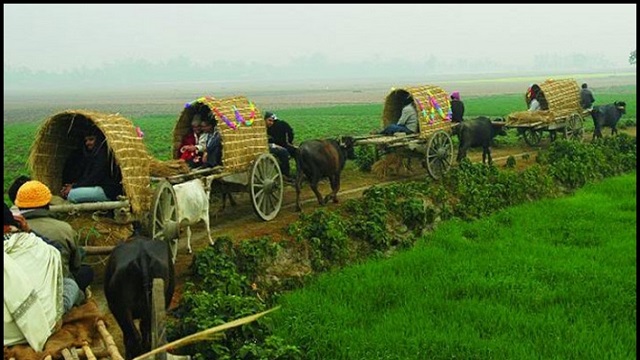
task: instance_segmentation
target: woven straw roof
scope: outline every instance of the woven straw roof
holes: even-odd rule
[[[574,79],[569,78],[567,79],[549,79],[539,84],[541,95],[541,105],[544,110],[532,112],[524,111],[520,111],[512,113],[507,116],[507,125],[514,125],[538,122],[547,123],[563,118],[573,113],[581,114],[582,110],[580,103],[580,90],[577,83]],[[527,97],[525,93],[525,102],[528,108]]]
[[[450,105],[449,94],[440,87],[432,85],[423,85],[421,86],[412,86],[392,89],[385,99],[382,122],[384,127],[397,121],[400,117],[405,100],[409,94],[413,96],[414,101],[418,113],[420,137],[425,138],[430,136],[437,130],[441,129],[447,131],[451,131],[450,110]],[[431,98],[439,106],[442,112],[437,111],[437,107],[432,106]]]
[[[572,113],[581,113],[582,111],[580,104],[580,91],[577,82],[573,79],[557,79],[559,80],[549,79],[539,85],[544,96],[548,104],[548,110],[554,113],[556,117],[566,116]]]
[[[150,162],[147,150],[141,138],[139,138],[131,121],[118,114],[108,114],[87,110],[66,110],[50,117],[43,122],[38,131],[31,147],[28,163],[32,177],[44,183],[55,193],[62,187],[62,174],[65,162],[71,153],[75,151],[82,151],[84,135],[83,129],[92,124],[98,127],[105,136],[110,152],[113,156],[116,165],[120,167],[124,192],[130,202],[133,214],[138,214],[150,209],[151,196],[149,170]]]
[[[186,104],[178,119],[173,131],[173,157],[178,159],[178,151],[183,137],[190,131],[192,118],[200,106],[206,106],[212,111],[217,121],[217,125],[220,129],[222,141],[222,160],[223,166],[226,171],[238,172],[246,170],[253,161],[261,154],[268,152],[268,143],[266,129],[266,124],[259,109],[250,100],[243,96],[237,96],[218,99],[211,96],[205,96]],[[220,114],[224,115],[231,123],[235,124],[236,128],[232,128],[221,118]],[[239,119],[244,119],[247,123],[242,123]],[[235,109],[237,109],[239,117],[236,116]]]

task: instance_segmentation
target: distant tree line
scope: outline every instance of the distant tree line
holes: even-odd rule
[[[125,59],[104,64],[101,68],[78,68],[71,70],[58,72],[50,71],[34,71],[25,67],[13,68],[4,66],[4,89],[53,89],[81,87],[98,89],[137,86],[147,86],[156,84],[207,81],[227,81],[250,80],[262,82],[296,80],[371,79],[404,78],[410,77],[421,78],[431,75],[492,73],[546,71],[579,71],[611,68],[612,64],[602,56],[578,54],[563,56],[552,54],[535,55],[530,64],[506,65],[493,59],[469,60],[463,58],[452,61],[442,61],[433,55],[422,61],[414,62],[403,59],[385,60],[373,59],[359,62],[339,63],[329,61],[323,54],[312,54],[297,59],[286,65],[276,66],[262,63],[258,61],[232,62],[221,60],[215,60],[207,64],[198,64],[183,56],[179,56],[164,62],[155,62],[139,59]],[[635,50],[632,60],[635,64]]]

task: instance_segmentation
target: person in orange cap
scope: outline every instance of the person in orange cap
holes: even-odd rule
[[[82,265],[83,255],[75,241],[77,234],[70,224],[55,218],[49,208],[52,197],[50,189],[43,182],[32,180],[24,183],[18,190],[15,200],[16,205],[27,222],[32,231],[54,243],[53,245],[59,249],[62,255],[63,273],[65,280],[65,291],[69,291],[70,297],[65,299],[65,310],[69,309],[75,303],[81,302],[84,297],[74,292],[76,286],[82,293],[93,280],[93,269],[87,265]],[[67,278],[74,280],[76,284],[66,284]]]

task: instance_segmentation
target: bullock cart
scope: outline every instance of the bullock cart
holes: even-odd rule
[[[544,132],[548,132],[551,140],[554,140],[557,133],[561,133],[564,139],[582,142],[584,131],[584,116],[588,113],[580,107],[580,97],[578,83],[573,79],[548,79],[542,83],[533,85],[528,89],[535,89],[539,91],[538,99],[542,110],[534,111],[520,111],[509,114],[505,119],[507,128],[516,128],[523,137],[526,143],[531,146],[539,146]],[[528,90],[524,96],[527,109],[532,99]]]
[[[178,203],[173,185],[197,178],[208,184],[213,180],[221,180],[215,185],[232,181],[243,186],[251,195],[254,212],[265,221],[275,218],[281,207],[283,192],[282,176],[277,160],[269,153],[265,122],[259,115],[258,109],[245,97],[234,97],[220,100],[209,97],[204,97],[186,105],[174,129],[174,140],[187,133],[194,110],[201,106],[206,106],[216,113],[225,115],[224,119],[234,121],[239,117],[245,121],[233,128],[220,120],[223,147],[222,166],[191,171],[185,163],[179,160],[159,161],[148,154],[145,144],[130,120],[118,114],[107,114],[85,110],[68,110],[51,116],[41,125],[31,149],[28,162],[32,178],[42,181],[55,193],[62,187],[62,175],[66,161],[73,153],[82,151],[83,130],[93,125],[99,128],[104,135],[110,151],[113,173],[122,178],[123,195],[116,201],[111,201],[73,204],[62,201],[52,203],[51,211],[72,214],[93,213],[94,219],[97,212],[112,211],[114,224],[130,224],[137,220],[150,238],[168,242],[175,259],[180,234]],[[113,240],[121,240],[128,237],[129,233]],[[103,249],[96,248],[95,253],[104,253]],[[179,143],[174,143],[174,152]]]
[[[245,192],[249,194],[254,212],[261,220],[268,221],[274,219],[280,211],[283,195],[283,178],[278,161],[269,151],[266,124],[258,109],[250,100],[243,96],[237,96],[217,99],[211,96],[204,96],[186,104],[179,117],[173,131],[173,159],[179,159],[182,138],[190,131],[193,116],[204,109],[212,112],[221,135],[222,149],[222,165],[213,168],[195,169],[186,174],[166,178],[167,181],[173,184],[200,177],[205,177],[212,181],[211,201],[215,202],[220,197],[214,196],[216,193],[224,195],[234,192]]]
[[[373,146],[376,153],[376,159],[383,155],[391,153],[399,153],[402,157],[419,158],[423,167],[427,169],[430,176],[435,179],[439,179],[452,166],[453,154],[452,130],[455,125],[451,121],[449,96],[441,87],[430,85],[393,89],[386,97],[382,117],[382,127],[395,123],[400,116],[403,106],[408,96],[412,96],[417,109],[419,122],[418,133],[407,135],[403,133],[398,133],[390,136],[378,134],[355,138],[355,145]]]
[[[156,238],[161,230],[155,224],[164,219],[153,219],[149,216],[157,213],[156,209],[162,206],[162,184],[152,180],[152,174],[177,174],[185,170],[178,162],[164,162],[151,157],[131,121],[117,113],[109,114],[87,110],[66,110],[50,117],[40,126],[30,150],[28,161],[31,177],[44,183],[51,189],[53,194],[57,194],[63,185],[63,174],[66,162],[76,154],[83,151],[85,130],[89,127],[95,126],[102,132],[109,150],[111,165],[111,175],[121,180],[123,193],[116,201],[93,202],[72,204],[57,196],[52,200],[51,211],[65,213],[79,217],[89,214],[95,219],[97,214],[112,211],[114,218],[108,218],[110,224],[119,225],[129,225],[138,220],[148,232]],[[121,241],[131,234],[124,231],[114,240]]]
[[[169,199],[165,198],[166,186],[157,178],[172,176],[189,171],[185,163],[174,161],[160,161],[149,155],[141,137],[131,121],[117,113],[111,114],[88,110],[67,110],[55,114],[46,119],[39,128],[31,147],[27,163],[32,178],[41,181],[51,189],[53,194],[57,194],[63,185],[63,174],[66,162],[83,149],[84,135],[89,127],[97,127],[103,134],[108,147],[112,175],[121,180],[123,194],[115,201],[96,202],[72,204],[55,195],[50,206],[50,211],[68,215],[66,220],[76,226],[75,219],[94,220],[96,224],[105,222],[108,235],[103,241],[121,242],[133,233],[133,222],[140,222],[142,229],[155,239],[167,241],[174,252],[178,241],[178,226],[167,221],[166,214],[161,211]],[[123,360],[123,356],[119,353],[112,336],[109,332],[103,315],[89,291],[86,303],[64,316],[61,332],[52,334],[53,341],[50,348],[44,350],[53,355],[44,358]],[[113,246],[83,246],[88,255],[108,255]],[[113,216],[102,217],[103,212],[112,211]],[[27,346],[16,350],[34,352]],[[13,357],[20,359],[23,353],[14,353]],[[154,323],[153,330],[160,325]]]

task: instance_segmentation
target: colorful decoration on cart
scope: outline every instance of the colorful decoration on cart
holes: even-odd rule
[[[251,126],[253,123],[255,119],[256,115],[256,111],[255,106],[253,103],[254,102],[249,101],[250,114],[249,119],[250,120],[244,122],[247,126]]]
[[[204,96],[190,102],[186,103],[185,104],[185,108],[188,108],[197,104],[198,103],[204,103],[207,101],[214,101],[215,99],[214,97],[208,96]]]
[[[228,118],[215,107],[214,106],[213,110],[217,116],[225,122],[225,124],[234,130],[237,130],[237,125]]]
[[[429,105],[429,113],[425,108],[420,101],[416,97],[416,100],[422,112],[422,114],[425,118],[429,117],[428,125],[433,125],[437,111],[438,116],[445,121],[450,121],[451,117],[451,112],[449,100],[447,99],[449,109],[447,114],[445,114],[435,97],[430,91],[427,91],[427,96],[426,100],[428,101]]]
[[[425,108],[421,101],[417,98],[415,98],[416,101],[422,114],[424,118],[428,118],[426,117],[428,116]]]
[[[234,112],[235,118],[237,123],[240,124],[245,124],[246,126],[246,122],[245,120],[235,105],[234,106],[233,104],[232,109]]]

